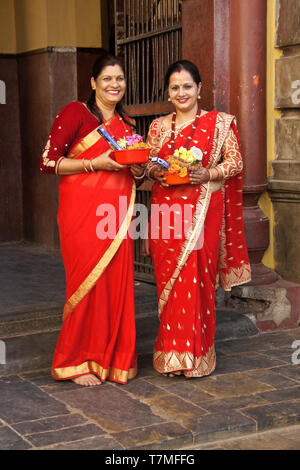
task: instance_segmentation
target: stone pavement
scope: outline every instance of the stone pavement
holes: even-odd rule
[[[139,356],[139,375],[126,385],[109,382],[95,388],[82,388],[71,382],[54,382],[50,375],[51,361],[61,322],[61,310],[64,300],[64,274],[58,253],[27,245],[0,245],[1,268],[0,277],[2,288],[0,295],[0,332],[2,351],[0,357],[0,449],[110,450],[219,449],[300,449],[300,328],[259,334],[247,316],[229,311],[217,311],[216,335],[217,369],[210,377],[187,379],[183,377],[165,378],[152,369],[152,349],[158,323],[156,309],[154,286],[136,282],[137,332],[137,344]]]

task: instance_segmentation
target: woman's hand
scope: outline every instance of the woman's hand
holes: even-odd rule
[[[169,187],[169,186],[166,182],[166,178],[165,174],[158,165],[153,165],[151,169],[149,171],[149,177],[154,179],[158,181],[163,187]]]
[[[144,174],[145,170],[145,163],[143,164],[134,164],[130,165],[130,170],[133,176],[136,177],[140,177]]]
[[[145,257],[150,256],[150,246],[149,239],[142,239],[141,255]]]
[[[125,166],[127,165],[122,165],[118,163],[111,158],[110,159],[110,155],[112,152],[111,148],[99,156],[93,159],[92,160],[92,165],[94,169],[94,170],[115,171],[119,171],[127,167]]]
[[[190,183],[193,184],[202,184],[207,183],[210,179],[210,175],[209,171],[206,168],[200,167],[196,168],[192,168],[194,169],[190,170]]]

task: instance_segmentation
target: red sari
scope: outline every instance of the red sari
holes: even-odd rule
[[[52,373],[53,378],[59,380],[69,379],[91,373],[96,374],[103,382],[107,379],[124,384],[137,374],[137,360],[135,334],[134,299],[133,241],[127,234],[133,211],[135,195],[135,185],[129,170],[125,169],[118,172],[100,171],[60,177],[59,187],[59,202],[58,221],[62,256],[66,272],[66,300],[63,317],[64,322],[56,347],[53,360]],[[81,103],[80,117],[75,117],[78,121],[72,130],[73,142],[67,156],[69,158],[88,159],[96,157],[110,148],[96,130],[100,124]],[[97,228],[100,221],[99,208],[104,203],[115,209],[116,236],[100,239],[97,233]],[[125,136],[125,130],[130,133],[130,128],[117,115],[106,129],[117,139]],[[61,126],[53,126],[47,148],[51,148],[50,139],[55,139],[57,132],[67,126],[66,115],[71,119],[70,108],[60,113]],[[91,119],[91,131],[83,138],[79,138],[81,123]],[[47,154],[42,157],[51,161],[51,156]]]
[[[161,373],[182,373],[188,377],[198,377],[210,374],[215,369],[216,361],[214,344],[215,328],[215,289],[220,282],[225,290],[230,290],[232,286],[250,281],[250,268],[243,227],[242,208],[242,163],[236,127],[233,116],[213,111],[200,118],[192,143],[203,151],[203,166],[207,168],[217,168],[224,178],[222,182],[211,182],[201,185],[176,185],[165,188],[156,182],[152,190],[151,209],[153,213],[153,204],[164,205],[158,228],[151,213],[151,233],[150,247],[157,285],[160,323],[154,349],[154,368]],[[167,159],[171,148],[169,136],[159,138],[165,134],[158,127],[159,120],[154,120],[149,131],[149,142],[157,148],[159,157]],[[191,124],[179,132],[175,140],[175,149],[185,145],[191,132]],[[161,231],[166,229],[166,210],[171,213],[168,236]],[[182,224],[182,236],[178,231],[178,221],[176,214],[191,214],[191,218],[185,215],[180,219]]]

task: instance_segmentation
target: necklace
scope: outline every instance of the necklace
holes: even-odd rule
[[[185,142],[182,146],[186,148],[188,150],[190,146],[196,129],[201,115],[201,109],[199,105],[197,111],[196,116],[192,125],[192,129],[190,134],[187,138]],[[172,154],[174,153],[175,149],[175,128],[176,116],[176,112],[174,112],[172,116],[171,135],[171,141],[170,139],[171,146],[171,150]]]
[[[103,123],[104,127],[110,130],[111,132],[110,125],[114,118],[115,117],[119,120],[122,125],[123,129],[126,135],[129,131],[126,127],[125,123],[123,119],[119,114],[120,113],[115,112],[115,114],[110,120]],[[112,137],[114,138],[113,134]]]

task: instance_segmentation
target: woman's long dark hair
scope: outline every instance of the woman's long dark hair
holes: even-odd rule
[[[180,60],[170,65],[166,73],[165,78],[165,85],[168,89],[170,77],[173,73],[178,72],[182,70],[189,72],[192,77],[194,81],[197,85],[202,82],[199,71],[196,65],[193,63],[187,60]]]
[[[101,54],[96,60],[93,66],[92,77],[96,80],[104,68],[111,65],[119,65],[125,75],[124,67],[120,59],[111,54],[103,49],[103,51]],[[103,117],[101,111],[97,105],[96,100],[96,92],[94,89],[86,103],[89,110],[99,119],[100,123],[104,122],[103,121]],[[130,121],[125,113],[124,109],[121,102],[118,102],[116,106],[116,110],[126,123],[135,129],[135,127]]]

